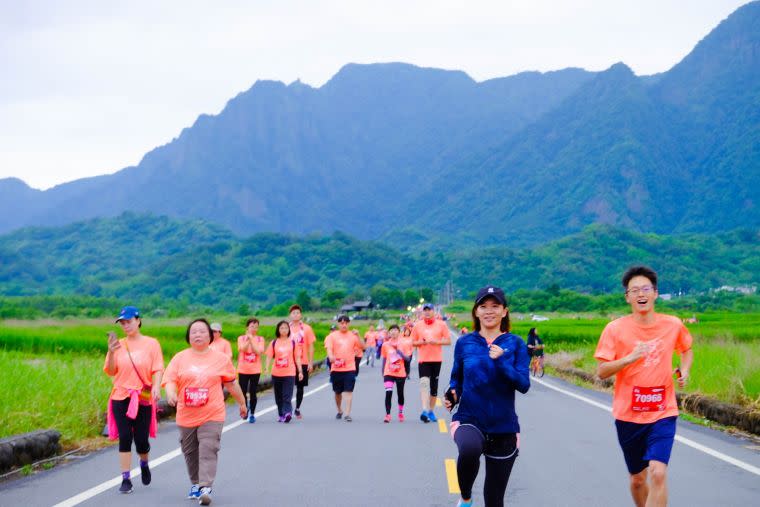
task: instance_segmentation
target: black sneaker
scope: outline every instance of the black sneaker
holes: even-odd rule
[[[142,485],[149,485],[151,482],[152,474],[151,476],[151,471],[148,465],[144,465],[140,464]]]
[[[133,492],[133,487],[132,483],[130,479],[123,479],[121,485],[119,489],[119,493],[124,494],[128,494]]]
[[[341,420],[343,416],[343,414],[339,412],[338,412],[335,417],[336,420]]]

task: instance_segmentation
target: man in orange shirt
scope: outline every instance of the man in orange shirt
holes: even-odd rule
[[[351,415],[352,399],[356,376],[356,368],[355,357],[357,350],[364,350],[360,338],[348,329],[350,320],[348,316],[342,314],[338,319],[338,330],[331,333],[325,338],[325,347],[331,367],[331,378],[337,410],[336,419],[344,418],[347,423],[352,421]],[[345,398],[346,403],[345,412],[342,407],[342,402]]]
[[[603,379],[615,376],[613,411],[619,441],[630,476],[630,491],[637,507],[667,506],[667,468],[675,435],[678,411],[673,380],[672,359],[674,351],[680,355],[680,368],[675,370],[681,389],[686,385],[693,360],[692,337],[679,318],[656,313],[654,307],[657,296],[657,275],[650,267],[636,266],[629,269],[622,278],[626,301],[631,306],[631,314],[609,323],[602,333],[594,357],[599,361],[598,376]]]
[[[365,333],[364,337],[366,349],[365,351],[366,361],[366,365],[374,367],[375,359],[375,350],[377,338],[377,334],[373,325],[370,325],[367,332]]]
[[[316,339],[315,333],[311,327],[302,321],[302,309],[298,304],[294,304],[290,308],[289,312],[290,316],[290,323],[291,337],[300,353],[301,361],[300,367],[302,371],[303,377],[296,376],[296,402],[295,415],[297,419],[302,419],[300,408],[304,397],[304,388],[308,385],[309,375],[313,370],[314,346]]]
[[[442,345],[451,345],[450,331],[447,325],[441,320],[435,319],[434,307],[430,302],[423,305],[422,320],[417,322],[412,329],[412,344],[418,348],[418,364],[422,405],[423,409],[419,419],[425,423],[437,421],[434,410],[437,398],[438,380],[442,362]]]

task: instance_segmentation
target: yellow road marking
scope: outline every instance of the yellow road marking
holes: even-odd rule
[[[439,431],[442,433],[446,433],[447,431],[446,424],[444,420],[442,419],[438,419],[438,421]]]
[[[448,484],[449,492],[451,494],[459,494],[461,493],[460,489],[458,485],[458,478],[456,468],[456,461],[453,459],[445,459],[445,466]]]
[[[436,407],[441,407],[443,406],[441,401],[440,398],[436,398]]]

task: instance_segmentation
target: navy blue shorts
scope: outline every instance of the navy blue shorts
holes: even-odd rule
[[[344,372],[331,372],[331,379],[334,393],[353,392],[355,384],[356,374],[354,371],[346,371]]]
[[[641,424],[619,420],[615,421],[619,443],[623,451],[625,461],[630,474],[638,474],[649,466],[649,461],[653,460],[668,464],[670,457],[676,431],[676,424],[677,416],[670,416],[648,424]]]

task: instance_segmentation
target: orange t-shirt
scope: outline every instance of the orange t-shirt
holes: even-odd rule
[[[646,326],[637,323],[631,315],[620,318],[608,324],[603,331],[594,355],[597,360],[608,361],[620,359],[631,353],[638,342],[646,342],[650,350],[637,361],[623,368],[616,374],[613,401],[613,416],[619,420],[642,424],[651,423],[666,417],[678,415],[672,369],[672,358],[674,351],[681,353],[688,351],[692,345],[692,338],[688,330],[678,318],[669,315],[657,314],[654,324]]]
[[[136,340],[129,340],[125,338],[119,340],[121,347],[113,353],[116,367],[116,371],[113,377],[113,387],[109,398],[113,400],[122,400],[129,397],[129,390],[142,391],[143,383],[140,379],[151,385],[153,381],[153,374],[164,370],[163,357],[159,342],[153,337],[144,336]],[[103,369],[107,374],[107,358],[104,363]],[[139,375],[135,372],[132,361],[137,368]],[[127,346],[132,357],[131,362],[127,350]]]
[[[281,377],[296,376],[295,357],[296,348],[293,341],[289,339],[284,340],[276,339],[267,346],[266,351],[267,356],[273,359],[271,375]]]
[[[364,337],[366,346],[369,347],[375,347],[377,342],[377,333],[373,331],[372,333],[368,331],[365,335]]]
[[[177,353],[172,359],[167,367],[163,380],[163,385],[173,383],[177,385],[177,409],[176,422],[178,426],[187,427],[197,427],[208,421],[225,422],[225,403],[221,383],[234,381],[236,377],[235,370],[230,358],[219,352],[210,349],[204,353],[199,353],[190,348]]]
[[[223,337],[219,337],[209,344],[209,347],[213,350],[220,352],[226,355],[232,360],[233,354],[230,342]]]
[[[301,321],[300,326],[296,326],[295,323],[290,323],[291,337],[296,344],[298,351],[300,351],[301,363],[303,365],[309,365],[308,346],[315,343],[316,337],[311,326],[302,322]]]
[[[412,336],[413,341],[421,341],[441,340],[450,337],[450,331],[447,325],[441,320],[434,320],[432,324],[425,323],[424,320],[420,320],[412,329]],[[436,344],[425,344],[417,346],[419,350],[418,363],[433,362],[442,362],[443,357],[442,350],[442,345]]]
[[[413,349],[414,349],[411,336],[402,336],[404,335],[398,337],[399,344],[400,348],[404,354],[410,357],[413,353]]]
[[[237,343],[239,352],[238,357],[238,373],[247,374],[260,374],[262,370],[261,356],[254,352],[247,352],[240,350],[248,344],[247,335],[243,335],[238,337]],[[260,344],[264,344],[265,340],[260,336],[256,335],[255,337],[252,337],[252,343]]]
[[[385,365],[383,373],[384,376],[389,376],[405,378],[407,374],[404,361],[400,354],[397,352],[397,348],[401,349],[401,344],[397,343],[398,347],[393,345],[388,341],[383,344],[381,351],[381,357],[385,359]]]
[[[334,331],[328,335],[325,341],[325,346],[332,354],[335,360],[331,362],[331,372],[356,371],[355,359],[357,349],[361,351],[361,345],[358,337],[350,331],[343,332],[339,331]]]

